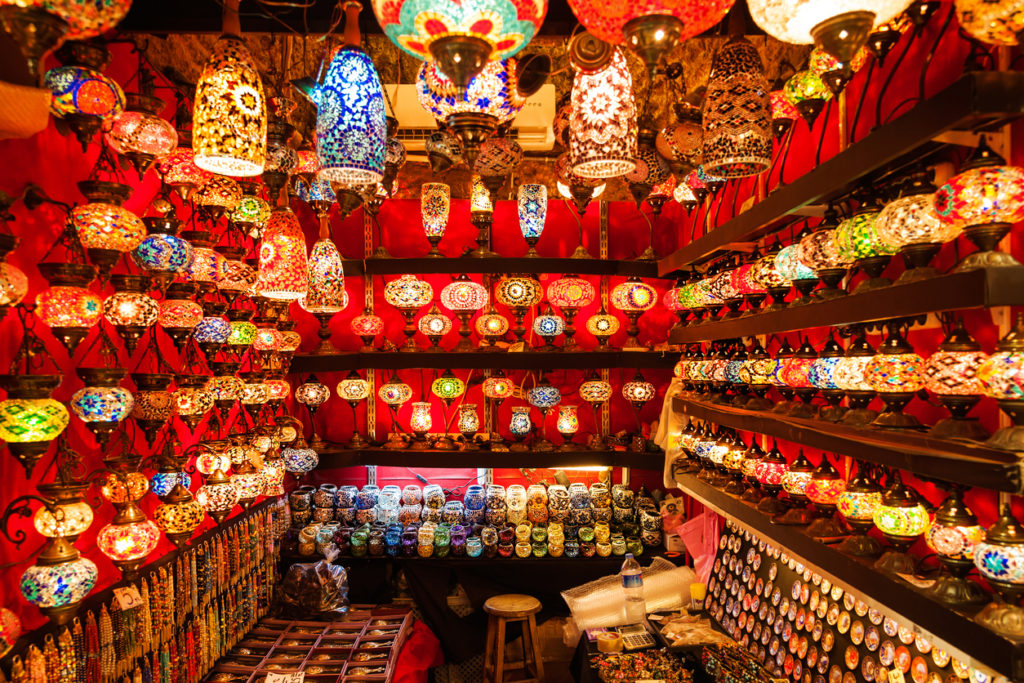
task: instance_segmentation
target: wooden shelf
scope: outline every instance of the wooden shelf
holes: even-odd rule
[[[659,470],[663,468],[664,456],[662,452],[635,452],[611,450],[603,451],[545,451],[507,452],[485,450],[467,451],[363,449],[355,450],[346,449],[338,444],[331,444],[319,453],[319,469],[374,465],[381,466],[453,468],[547,468],[556,469],[599,466],[610,467],[628,467],[638,469]]]
[[[962,612],[951,609],[925,595],[922,591],[895,577],[874,570],[870,561],[849,556],[804,534],[800,527],[777,525],[754,507],[699,480],[693,475],[679,474],[675,479],[683,491],[703,504],[767,539],[774,540],[792,555],[830,575],[839,582],[877,602],[888,611],[898,614],[969,657],[990,667],[1014,680],[1024,678],[1024,643],[1014,642],[991,631],[973,620],[974,612]]]
[[[658,263],[654,261],[596,259],[503,257],[489,258],[455,257],[451,258],[424,258],[391,258],[345,259],[343,263],[345,275],[387,275],[444,273],[455,275],[461,274],[538,273],[571,273],[583,275],[635,276],[646,278],[659,278]]]
[[[767,412],[750,410],[678,396],[673,399],[673,408],[679,412],[726,427],[756,432],[813,448],[836,453],[911,472],[918,476],[1013,493],[1024,493],[1020,458],[1011,452],[988,448],[981,444],[937,439],[920,432],[853,427],[814,419],[797,418]]]
[[[342,353],[334,355],[316,355],[302,354],[294,356],[290,368],[291,373],[332,372],[372,368],[393,370],[423,368],[458,369],[550,370],[563,369],[635,368],[639,369],[672,368],[679,358],[679,353],[645,351],[516,352],[483,352],[420,351],[415,353],[407,352]]]
[[[915,316],[939,311],[998,306],[1024,305],[1024,267],[1008,267],[952,273],[921,281],[898,285],[775,311],[727,319],[719,319],[672,329],[669,338],[670,343],[678,344],[745,337],[825,326],[831,326]]]
[[[936,137],[951,130],[977,130],[995,127],[1024,114],[1024,72],[974,72],[965,74],[952,84],[893,121],[882,126],[789,184],[776,189],[767,198],[659,261],[658,268],[661,275],[667,275],[730,249],[733,243],[753,241],[772,231],[780,219],[808,205],[825,203],[845,195],[859,183],[878,180],[884,173],[897,171],[939,147]]]

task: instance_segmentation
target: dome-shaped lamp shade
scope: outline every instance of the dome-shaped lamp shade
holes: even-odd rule
[[[443,287],[440,296],[440,303],[455,313],[477,311],[487,305],[489,298],[487,289],[478,283],[468,280],[459,279]]]
[[[608,43],[621,44],[640,27],[643,20],[653,17],[672,16],[682,24],[678,37],[680,41],[702,33],[720,22],[736,0],[642,0],[638,2],[610,3],[599,0],[569,0],[572,11],[589,32]]]
[[[987,44],[1011,46],[1019,44],[1024,27],[1024,15],[1019,4],[1014,0],[956,0],[954,4],[959,25],[963,30],[974,38]]]
[[[410,386],[404,383],[400,382],[389,381],[378,390],[378,397],[386,404],[393,407],[401,406],[412,398],[412,390]]]
[[[595,300],[595,287],[587,280],[573,276],[565,276],[554,281],[548,286],[547,293],[548,299],[551,304],[562,309],[577,309],[588,306]]]
[[[220,37],[197,82],[193,115],[192,147],[195,153],[194,162],[199,168],[215,173],[234,176],[248,177],[262,174],[265,165],[267,120],[266,107],[262,82],[252,57],[242,40],[235,36],[225,35]]]
[[[532,388],[527,393],[527,400],[532,406],[545,411],[557,405],[561,400],[561,394],[559,389],[552,385],[545,383]]]
[[[637,111],[632,89],[632,80],[624,55],[616,48],[610,63],[602,70],[593,74],[578,72],[575,77],[571,96],[572,110],[570,117],[570,157],[573,172],[584,178],[609,178],[624,175],[634,169],[637,152]]]
[[[126,111],[119,116],[105,136],[108,144],[118,154],[127,156],[131,159],[135,155],[146,155],[153,159],[166,157],[176,148],[178,137],[174,127],[165,119],[146,111]]]
[[[429,283],[412,275],[404,275],[386,284],[384,293],[385,299],[390,305],[400,309],[418,309],[429,304],[433,297],[433,289]]]
[[[832,92],[818,75],[807,69],[796,73],[786,81],[783,91],[787,100],[797,111],[809,126],[813,126],[816,119],[823,109],[826,102],[834,96]]]
[[[450,188],[447,184],[439,183],[425,183],[421,186],[420,195],[421,215],[424,232],[431,246],[428,256],[438,257],[443,256],[437,247],[445,233],[448,223],[450,208]]]
[[[113,122],[123,111],[125,104],[125,95],[117,83],[100,72],[81,66],[63,66],[49,70],[44,77],[44,86],[51,91],[50,111],[53,115],[60,118],[78,115],[94,116],[106,122]]]
[[[377,183],[383,178],[385,155],[386,125],[383,92],[377,71],[370,57],[360,49],[348,46],[338,50],[332,59],[324,80],[311,95],[317,106],[317,152],[320,165],[319,176],[331,182],[348,185]]]
[[[515,390],[515,383],[507,377],[503,376],[485,378],[482,388],[483,395],[487,398],[493,400],[501,401],[512,396]]]
[[[516,75],[517,62],[513,59],[508,60],[488,62],[480,73],[471,80],[465,92],[461,94],[455,84],[432,63],[424,63],[419,70],[416,83],[420,104],[439,121],[444,121],[454,113],[477,113],[492,116],[500,123],[510,121],[519,113],[527,99],[518,91],[518,79]]]
[[[539,184],[525,184],[519,186],[517,197],[519,223],[522,234],[529,246],[527,256],[534,257],[538,256],[535,246],[544,230],[547,210],[547,189],[545,185]]]
[[[75,207],[71,213],[71,219],[83,247],[87,249],[101,249],[122,252],[130,251],[139,245],[146,236],[145,226],[135,214],[119,205],[102,201],[97,201]]]
[[[886,205],[876,220],[876,229],[881,240],[889,248],[894,250],[910,245],[935,243],[941,244],[954,240],[962,228],[955,224],[942,222],[935,211],[932,195],[928,194],[917,194],[899,198]]]
[[[290,301],[298,299],[307,293],[307,259],[304,235],[296,217],[289,208],[278,208],[273,213],[267,223],[260,246],[259,257],[259,268],[256,290],[262,296],[276,300]]]
[[[314,244],[309,257],[307,273],[307,289],[304,296],[300,301],[300,305],[306,310],[312,313],[336,313],[344,309],[347,302],[343,266],[341,256],[333,241],[325,237]]]
[[[604,403],[610,399],[612,395],[612,388],[610,384],[602,380],[589,380],[580,385],[579,394],[582,399],[592,404]]]
[[[44,550],[37,563],[29,567],[22,575],[19,586],[23,597],[31,604],[36,606],[57,623],[63,623],[71,618],[79,602],[94,588],[98,575],[97,567],[91,560],[81,557],[78,551],[63,538],[55,538]],[[51,554],[66,559],[52,561],[46,556]]]
[[[708,173],[728,179],[756,175],[767,169],[771,162],[771,110],[769,88],[760,57],[753,44],[743,37],[732,38],[715,56],[704,102],[703,119],[703,164]]]

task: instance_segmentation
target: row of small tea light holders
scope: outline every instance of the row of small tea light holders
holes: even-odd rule
[[[858,557],[877,557],[883,548],[868,532],[876,528],[891,545],[874,564],[877,569],[894,574],[914,575],[919,561],[907,551],[922,535],[944,569],[927,593],[932,598],[958,609],[986,603],[989,594],[977,583],[966,578],[974,568],[1004,600],[991,603],[977,615],[977,620],[996,631],[1013,636],[1021,636],[1024,612],[1016,603],[1024,593],[1024,528],[1013,515],[1009,503],[1001,504],[997,521],[986,530],[964,500],[964,487],[953,484],[947,497],[932,515],[930,503],[903,481],[900,472],[858,462],[856,471],[846,480],[824,453],[817,467],[801,451],[788,463],[775,442],[767,453],[753,439],[748,447],[734,431],[709,424],[691,422],[679,436],[680,453],[674,463],[675,472],[696,473],[699,479],[753,504],[776,524],[805,526],[808,536],[838,543],[837,550]],[[884,473],[886,486],[879,482]]]
[[[556,448],[546,437],[546,417],[549,411],[558,408],[556,427],[563,440],[558,450],[574,450],[581,446],[572,440],[579,430],[578,405],[562,404],[563,393],[542,375],[536,385],[524,392],[499,369],[481,383],[483,398],[491,402],[493,415],[505,400],[524,393],[529,406],[512,406],[508,429],[514,441],[508,449],[515,451],[550,451]],[[392,434],[385,448],[433,448],[439,450],[453,450],[457,445],[447,433],[449,422],[447,410],[466,395],[467,383],[447,370],[431,382],[430,391],[444,406],[444,429],[438,437],[428,439],[428,433],[433,426],[432,403],[427,401],[413,402],[408,424],[415,437],[407,444],[398,432]],[[326,445],[316,434],[313,416],[331,396],[330,388],[312,374],[295,392],[295,399],[309,410],[314,429],[311,441],[316,449]],[[394,425],[398,429],[398,410],[413,397],[413,389],[401,380],[396,373],[377,390],[377,397],[389,407]],[[459,403],[456,431],[462,435],[461,448],[471,450],[482,447],[475,439],[482,426],[477,404]],[[350,404],[356,423],[356,409],[360,402],[371,398],[372,386],[354,370],[336,385],[337,395]],[[576,393],[597,412],[613,395],[612,385],[594,373],[579,386]],[[621,395],[638,411],[657,394],[656,387],[639,373],[622,385]],[[530,445],[523,442],[536,429],[531,417],[531,407],[541,411],[544,436]],[[483,446],[495,450],[505,448],[504,440],[495,425]],[[354,449],[365,448],[371,444],[356,428],[347,446]],[[588,439],[588,445],[598,449],[607,447],[604,438],[595,434]]]
[[[806,340],[795,350],[785,342],[772,356],[756,340],[749,349],[739,342],[713,343],[706,354],[697,348],[687,351],[674,369],[686,389],[698,395],[714,395],[716,401],[747,408],[859,426],[869,425],[889,429],[923,429],[916,417],[901,412],[919,391],[926,389],[953,414],[927,430],[935,437],[983,440],[991,447],[1010,450],[1024,450],[1024,431],[1020,421],[1024,416],[1024,319],[1018,316],[1015,327],[999,341],[994,353],[986,354],[960,321],[952,325],[937,351],[926,360],[916,353],[903,334],[904,321],[889,321],[886,338],[876,351],[860,333],[845,350],[831,337],[818,351]],[[966,416],[984,395],[993,399],[1016,423],[990,436],[975,419]],[[867,408],[875,395],[885,404],[881,414]],[[777,403],[764,397],[774,387],[786,401]],[[818,408],[810,402],[819,392],[827,404]],[[845,396],[848,406],[839,405]]]

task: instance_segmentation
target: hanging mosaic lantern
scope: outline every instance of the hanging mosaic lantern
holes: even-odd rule
[[[304,234],[295,215],[288,207],[278,207],[274,211],[267,223],[260,246],[258,276],[256,286],[256,290],[260,295],[270,299],[285,301],[297,300],[307,293],[307,260]]]
[[[70,421],[68,410],[63,403],[51,398],[52,391],[60,384],[61,378],[57,375],[8,375],[4,382],[4,387],[8,393],[7,398],[0,402],[0,440],[6,442],[8,449],[24,467],[27,477],[31,476],[34,466],[48,449],[50,442],[62,433]]]
[[[78,608],[81,601],[94,588],[98,575],[97,567],[91,560],[81,557],[80,553],[64,537],[57,537],[50,540],[32,565],[22,574],[19,586],[23,597],[31,604],[36,605],[54,624],[61,625],[70,622]]]
[[[89,330],[99,322],[102,311],[101,299],[86,288],[95,276],[95,268],[86,265],[66,263],[45,263],[38,266],[40,273],[51,285],[36,295],[34,314],[46,325],[71,354],[86,336]]]
[[[142,221],[132,212],[122,207],[122,203],[131,195],[131,187],[122,184],[102,181],[84,181],[78,184],[80,191],[89,199],[89,203],[77,206],[71,211],[71,222],[75,229],[79,240],[92,262],[99,267],[101,276],[105,276],[124,253],[135,249],[146,236],[146,230]]]
[[[570,121],[570,155],[573,173],[585,178],[609,178],[623,175],[634,169],[637,150],[637,112],[632,90],[632,80],[624,56],[615,48],[612,58],[604,69],[595,73],[579,72],[575,75],[572,92],[572,111]]]
[[[148,277],[133,275],[115,275],[111,279],[115,292],[103,302],[104,318],[112,325],[125,345],[129,353],[133,353],[140,338],[157,321],[160,307],[156,300],[149,296],[147,292],[150,282]]]
[[[125,95],[117,83],[100,72],[109,60],[109,53],[102,47],[103,55],[97,63],[87,58],[84,65],[77,63],[57,67],[46,72],[43,86],[51,92],[50,112],[72,129],[84,150],[103,124],[112,124],[124,110]],[[93,49],[83,44],[78,44],[85,50]]]
[[[177,483],[164,497],[163,502],[153,511],[153,520],[156,525],[178,549],[184,547],[193,533],[202,523],[204,516],[204,509],[194,498],[191,492],[182,483]]]
[[[141,177],[156,161],[169,155],[177,146],[178,136],[172,124],[159,116],[165,105],[163,101],[157,98],[136,93],[127,94],[125,111],[119,115],[105,136],[107,143],[115,153],[129,160]]]

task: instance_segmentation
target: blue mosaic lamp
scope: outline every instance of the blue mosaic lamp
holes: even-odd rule
[[[539,383],[528,391],[527,396],[528,404],[541,410],[542,418],[543,435],[541,440],[534,444],[534,450],[542,451],[553,450],[554,445],[546,439],[546,416],[549,410],[558,404],[561,400],[561,394],[558,388],[550,384],[546,378],[542,378]]]
[[[24,598],[30,603],[37,606],[56,625],[68,623],[74,615],[81,601],[94,588],[98,575],[97,567],[92,561],[81,557],[79,551],[70,544],[66,538],[59,536],[51,539],[33,565],[28,568],[21,577],[20,589]]]
[[[535,248],[545,226],[547,206],[547,187],[541,184],[524,184],[519,186],[517,199],[519,223],[522,234],[529,247],[526,257],[538,257],[539,255]]]

